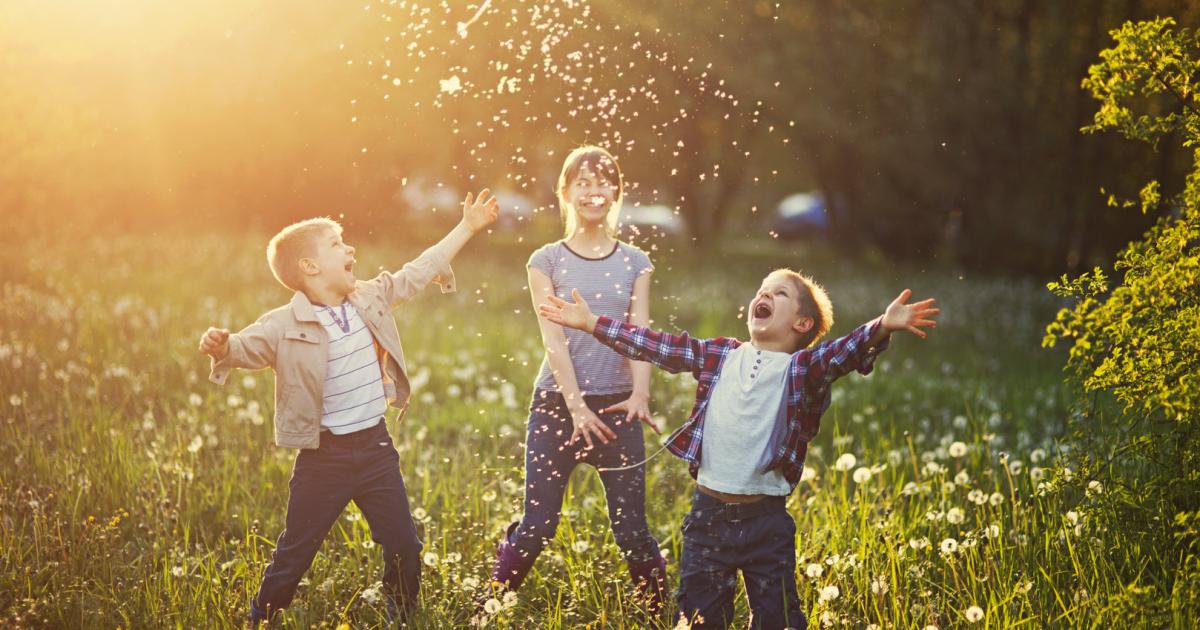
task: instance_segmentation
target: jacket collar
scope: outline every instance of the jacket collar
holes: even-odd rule
[[[296,290],[290,303],[294,316],[297,321],[308,321],[320,323],[312,304],[304,293]],[[352,293],[347,298],[355,308],[361,312],[366,312],[367,299],[357,290]]]

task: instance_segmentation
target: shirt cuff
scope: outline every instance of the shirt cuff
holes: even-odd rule
[[[881,342],[873,346],[867,346],[868,342],[872,338],[882,325],[881,319],[877,319],[865,325],[865,330],[861,344],[861,357],[857,371],[863,375],[869,375],[873,370],[875,361],[878,355],[889,347],[891,338],[890,334],[886,335]]]

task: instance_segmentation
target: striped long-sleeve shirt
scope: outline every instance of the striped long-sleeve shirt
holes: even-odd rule
[[[875,357],[889,345],[889,338],[872,347],[867,343],[881,324],[877,318],[846,335],[793,353],[781,394],[787,398],[785,438],[776,446],[765,470],[780,469],[793,488],[800,480],[808,444],[817,435],[821,416],[830,404],[830,387],[833,381],[853,370],[865,375],[872,371]],[[733,338],[696,339],[685,333],[677,335],[657,331],[601,316],[593,332],[594,337],[628,358],[650,362],[672,373],[689,372],[698,380],[695,402],[686,426],[667,445],[668,450],[688,462],[692,477],[698,475],[705,413],[726,356],[744,342]]]

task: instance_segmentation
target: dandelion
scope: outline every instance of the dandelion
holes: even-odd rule
[[[510,590],[503,595],[502,604],[505,609],[509,609],[515,606],[518,602],[518,596],[516,592]]]
[[[372,540],[364,540],[362,543],[363,548],[368,549],[373,549],[377,544]]]
[[[965,616],[968,622],[974,623],[980,621],[984,616],[983,610],[977,606],[970,606],[965,612]]]
[[[805,570],[806,575],[811,579],[818,579],[823,573],[823,566],[817,563],[809,563]]]
[[[1089,482],[1086,491],[1087,496],[1092,496],[1101,494],[1103,491],[1103,485],[1098,481],[1094,480]]]
[[[802,472],[801,481],[815,481],[819,478],[817,474],[816,470],[808,466],[804,466]]]
[[[968,500],[977,505],[982,505],[987,502],[987,495],[980,490],[976,489],[969,492],[968,495]]]
[[[993,492],[990,496],[988,500],[991,506],[996,507],[1001,505],[1004,501],[1004,497],[998,492]]]
[[[1039,467],[1031,467],[1029,472],[1031,480],[1034,482],[1040,482],[1044,477],[1044,470]]]
[[[931,547],[931,542],[928,537],[923,537],[919,538],[909,539],[909,545],[912,549],[916,550],[927,549]]]
[[[173,576],[178,578],[183,577],[186,573],[185,569],[181,566],[176,566],[172,568],[171,572]]]
[[[955,483],[959,485],[966,485],[970,483],[970,475],[964,470],[957,473],[954,479]]]
[[[954,441],[949,447],[948,451],[950,456],[957,459],[967,455],[967,448],[966,444],[960,441]]]
[[[203,402],[202,398],[199,394],[192,392],[194,393],[190,393],[188,398],[190,406],[196,407],[200,406]]]
[[[819,594],[819,603],[825,603],[837,599],[840,595],[840,589],[835,585],[829,585],[820,589]]]
[[[918,487],[916,483],[912,482],[906,482],[901,491],[901,494],[907,496],[912,496],[918,492]]]
[[[955,553],[958,549],[958,543],[956,539],[952,538],[947,538],[942,540],[939,546],[940,550],[943,554],[949,555]]]
[[[187,452],[194,454],[198,452],[203,445],[204,441],[201,436],[198,435],[193,437],[193,438],[187,447]]]
[[[583,553],[588,550],[590,545],[586,540],[580,540],[575,542],[572,546],[573,550],[577,553]]]
[[[489,490],[484,492],[481,498],[483,502],[488,503],[493,502],[497,497],[496,491]]]
[[[426,552],[423,557],[423,562],[426,566],[433,567],[437,565],[438,561],[438,557],[435,553],[431,552]]]
[[[889,589],[889,583],[882,577],[877,577],[872,579],[870,586],[872,594],[879,595],[883,595],[887,593]]]
[[[1030,461],[1035,464],[1039,463],[1045,459],[1046,454],[1044,450],[1040,448],[1035,448],[1030,454]]]
[[[869,481],[872,475],[872,473],[870,469],[866,467],[858,467],[853,474],[853,481],[858,484],[863,484]]]
[[[994,539],[1000,535],[1000,528],[998,524],[993,523],[988,526],[985,530],[985,536],[990,539]]]
[[[484,605],[484,611],[488,614],[493,615],[497,613],[502,609],[502,605],[500,601],[494,597],[487,600]]]
[[[247,375],[242,378],[242,385],[244,389],[254,389],[257,384],[257,380],[253,376]]]
[[[377,581],[372,585],[361,592],[360,596],[362,600],[371,605],[377,604],[381,599],[381,592],[383,587],[382,582]]]
[[[1022,461],[1018,460],[1012,460],[1009,464],[1009,468],[1010,472],[1014,475],[1019,475],[1023,469],[1024,465]]]
[[[1079,515],[1077,511],[1072,510],[1067,512],[1066,517],[1071,525],[1077,525],[1079,520]]]
[[[954,507],[949,510],[946,515],[946,520],[952,524],[961,524],[964,520],[964,512],[960,508]]]
[[[857,457],[851,453],[844,453],[835,461],[835,469],[842,471],[848,471],[855,467],[857,463]]]

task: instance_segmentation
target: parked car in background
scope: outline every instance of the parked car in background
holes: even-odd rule
[[[405,180],[392,199],[403,204],[409,212],[419,216],[434,212],[453,217],[452,211],[459,210],[463,195],[453,186],[429,180],[423,177],[416,177]]]
[[[829,210],[824,197],[820,192],[794,193],[781,200],[777,207],[772,226],[773,231],[782,237],[796,237],[823,232],[830,226]]]
[[[656,235],[675,236],[682,236],[686,231],[686,226],[682,217],[671,207],[659,204],[644,205],[626,204],[622,206],[618,221],[618,230],[623,231],[630,230],[643,237]]]

